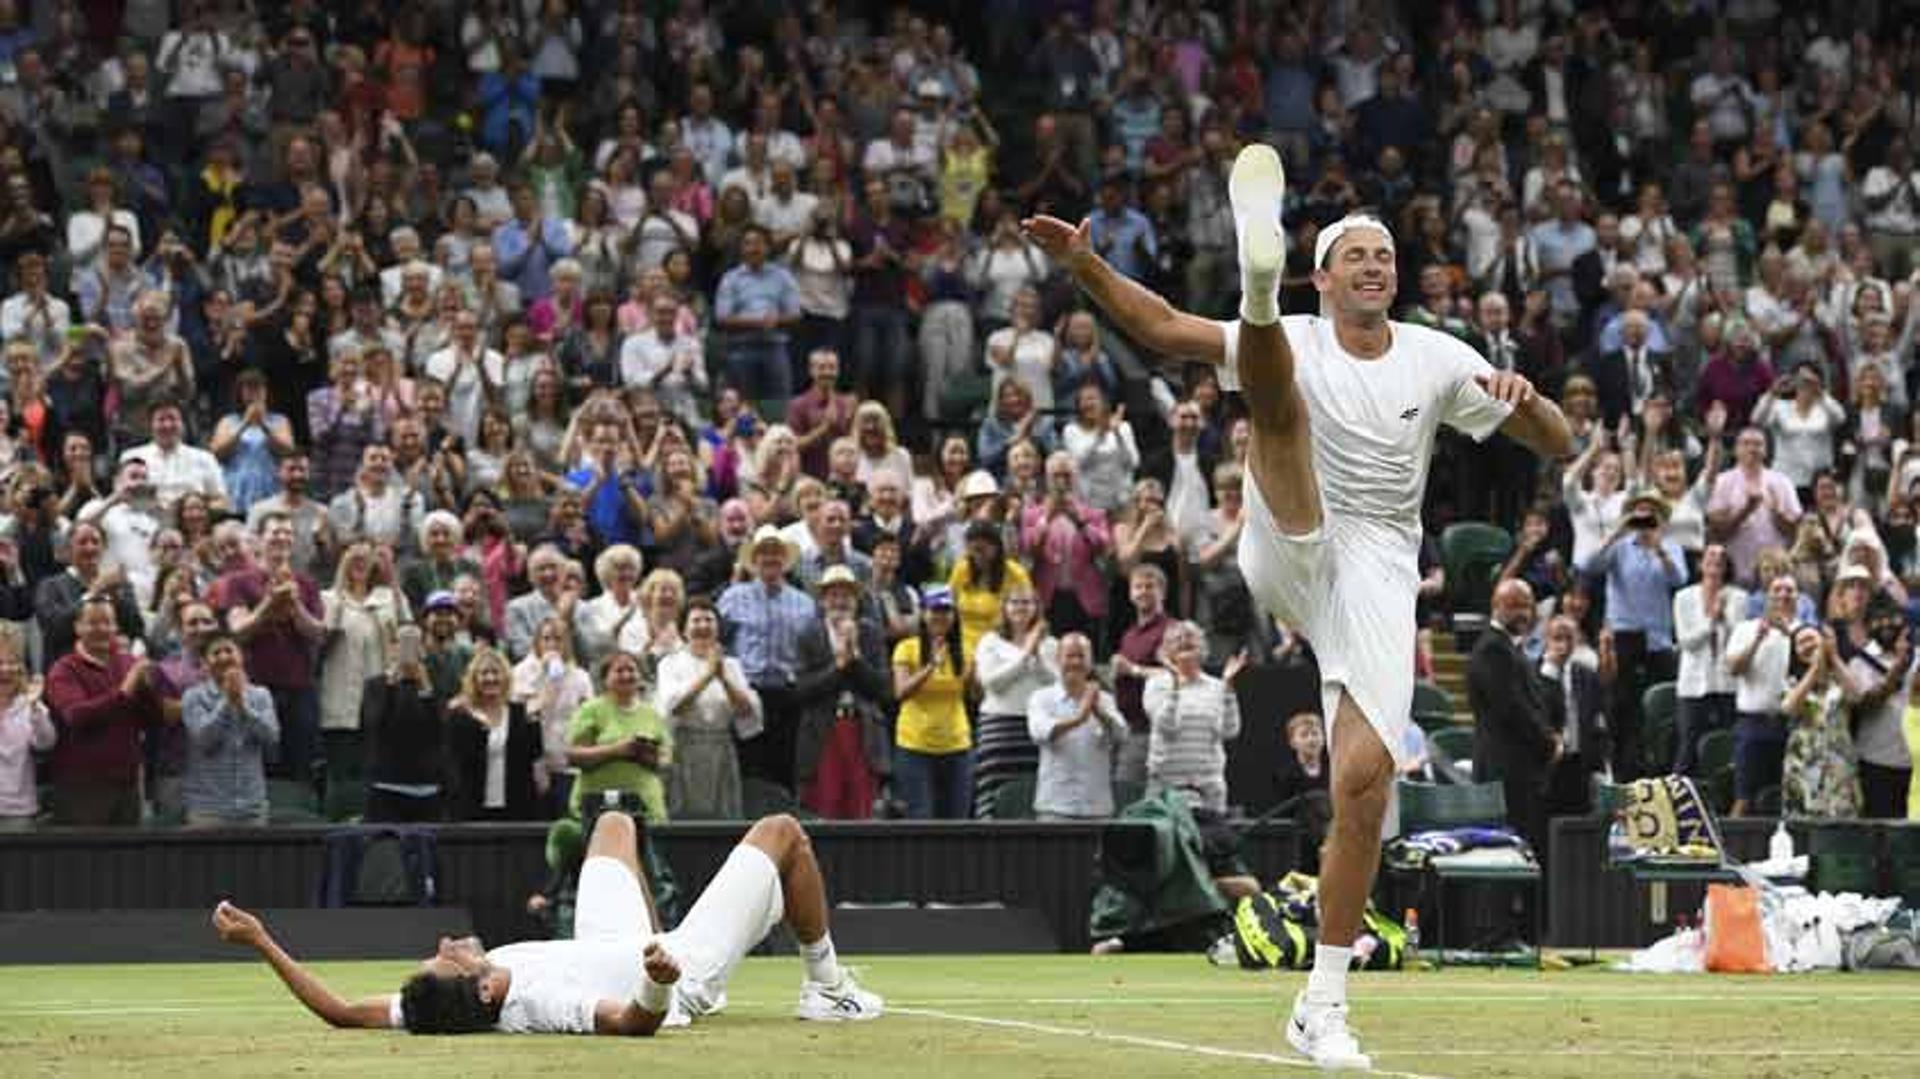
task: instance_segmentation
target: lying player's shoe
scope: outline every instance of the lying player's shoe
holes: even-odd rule
[[[871,1020],[883,1015],[884,1003],[881,997],[860,987],[850,971],[843,969],[839,982],[831,986],[811,981],[804,982],[796,1010],[797,1017],[804,1020],[834,1022]]]
[[[1356,1039],[1347,1026],[1347,1009],[1344,1004],[1324,1005],[1309,1003],[1303,990],[1296,998],[1291,1016],[1286,1025],[1286,1036],[1290,1045],[1325,1070],[1367,1070],[1371,1068],[1371,1059],[1360,1050]]]
[[[1229,194],[1235,219],[1243,295],[1242,314],[1259,323],[1270,323],[1278,319],[1277,294],[1285,263],[1285,245],[1281,230],[1281,214],[1286,184],[1282,162],[1272,147],[1257,142],[1244,148],[1236,158],[1229,179]]]

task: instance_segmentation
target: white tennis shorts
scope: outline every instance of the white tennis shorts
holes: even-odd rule
[[[1408,761],[1407,735],[1413,697],[1416,642],[1417,540],[1410,540],[1386,523],[1341,517],[1323,510],[1322,528],[1306,535],[1287,535],[1279,528],[1251,473],[1244,478],[1244,504],[1248,519],[1239,541],[1237,561],[1254,600],[1273,617],[1304,634],[1313,647],[1321,673],[1323,714],[1331,749],[1333,720],[1343,688],[1358,706],[1400,768]]]
[[[662,945],[681,965],[682,979],[675,997],[695,1015],[713,1010],[723,1000],[726,983],[742,958],[766,937],[784,916],[784,898],[778,870],[770,857],[756,846],[737,845],[679,925],[662,936]],[[657,934],[638,880],[623,862],[609,857],[590,857],[582,865],[576,899],[574,939],[643,943]]]

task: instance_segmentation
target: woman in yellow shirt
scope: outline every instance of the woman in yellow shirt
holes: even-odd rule
[[[958,612],[961,642],[959,654],[964,664],[971,665],[979,641],[997,626],[1005,596],[1011,589],[1031,589],[1031,578],[1025,567],[1007,556],[1002,526],[992,519],[977,519],[968,525],[964,535],[964,554],[951,571],[947,584]]]
[[[922,594],[923,621],[918,634],[898,642],[892,656],[894,688],[900,707],[895,733],[894,780],[896,794],[905,804],[909,819],[966,819],[971,815],[973,762],[971,730],[963,696],[970,665],[965,659],[952,589],[931,585]]]

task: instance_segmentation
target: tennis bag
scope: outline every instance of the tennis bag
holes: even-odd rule
[[[1245,969],[1309,969],[1313,963],[1317,934],[1316,879],[1295,872],[1282,880],[1275,889],[1240,899],[1234,908],[1231,938],[1239,965]],[[1379,941],[1363,963],[1363,969],[1400,970],[1404,964],[1407,935],[1404,927],[1369,906],[1364,913],[1364,931]]]

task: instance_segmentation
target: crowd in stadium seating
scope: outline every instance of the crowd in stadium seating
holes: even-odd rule
[[[1563,402],[1581,454],[1543,465],[1504,440],[1447,442],[1431,473],[1421,613],[1437,627],[1525,581],[1525,601],[1491,605],[1543,687],[1538,753],[1590,734],[1580,767],[1622,778],[1668,765],[1733,785],[1741,811],[1905,817],[1919,718],[1906,717],[1920,450],[1909,423],[1920,238],[1914,29],[1881,17],[1899,5],[1528,0],[701,4],[608,0],[382,3],[0,0],[0,459],[0,614],[16,627],[0,657],[0,825],[270,820],[290,788],[374,820],[550,819],[582,797],[625,796],[653,818],[735,817],[785,795],[821,815],[1104,817],[1142,788],[1183,788],[1202,812],[1226,811],[1225,747],[1247,722],[1233,688],[1244,667],[1308,662],[1312,645],[1258,614],[1235,567],[1246,421],[1206,368],[1164,364],[1114,337],[1017,222],[1028,213],[1088,218],[1099,254],[1192,311],[1231,318],[1239,285],[1225,171],[1249,139],[1279,146],[1289,167],[1287,311],[1315,309],[1308,259],[1318,227],[1365,207],[1395,226],[1403,318],[1453,332]],[[1293,781],[1325,785],[1305,731]],[[1512,750],[1483,722],[1481,769]]]

